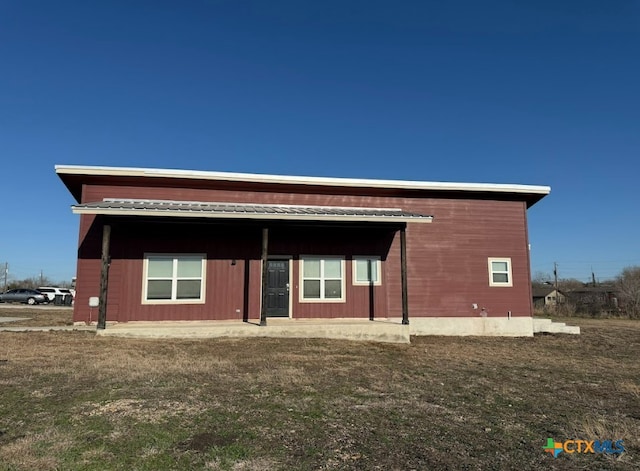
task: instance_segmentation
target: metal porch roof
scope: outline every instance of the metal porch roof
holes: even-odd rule
[[[433,216],[404,211],[396,208],[370,208],[350,207],[282,205],[249,204],[218,202],[117,199],[106,199],[102,201],[80,204],[71,207],[74,214],[85,214],[131,216],[146,216],[233,219],[260,219],[309,221],[376,222],[408,222],[429,223],[433,221]]]

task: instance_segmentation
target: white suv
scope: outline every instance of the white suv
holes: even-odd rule
[[[36,289],[47,297],[49,304],[55,300],[56,295],[61,295],[64,304],[65,297],[69,295],[71,296],[71,300],[73,300],[73,294],[70,290],[65,288],[51,287],[40,287]]]

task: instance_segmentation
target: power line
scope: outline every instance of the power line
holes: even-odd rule
[[[547,264],[535,264],[531,266],[531,271],[533,276],[545,275],[547,280],[557,277],[565,280],[569,279],[573,279],[587,283],[593,283],[615,279],[621,274],[625,267],[624,266],[608,267],[598,266],[594,263],[589,264],[585,263],[576,264],[567,262],[561,263],[555,261]]]
[[[627,264],[640,264],[640,258],[628,258],[623,260],[565,260],[561,259],[551,260],[539,260],[538,263],[548,265],[550,265],[555,262],[563,264]]]

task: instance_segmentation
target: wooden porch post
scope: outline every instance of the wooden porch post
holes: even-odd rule
[[[101,260],[100,294],[99,292],[99,309],[97,329],[105,329],[106,327],[107,299],[108,289],[108,276],[110,261],[110,244],[111,226],[108,224],[103,224],[103,230]]]
[[[373,270],[372,268],[373,260],[368,258],[367,263],[367,274],[369,281],[369,320],[373,322],[375,315],[375,295],[374,291],[375,287],[375,283],[373,277]],[[355,264],[355,260],[353,263]]]
[[[260,326],[266,326],[267,324],[266,318],[267,290],[268,273],[267,271],[268,249],[268,242],[269,232],[268,228],[262,228],[262,251],[261,255],[262,265],[262,297],[260,319]]]
[[[400,238],[401,260],[401,273],[402,295],[402,325],[409,325],[408,300],[407,276],[406,243],[406,223],[400,230]]]

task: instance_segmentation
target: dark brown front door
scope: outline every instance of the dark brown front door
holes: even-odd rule
[[[270,260],[267,261],[267,280],[266,313],[267,317],[289,317],[289,260]]]

